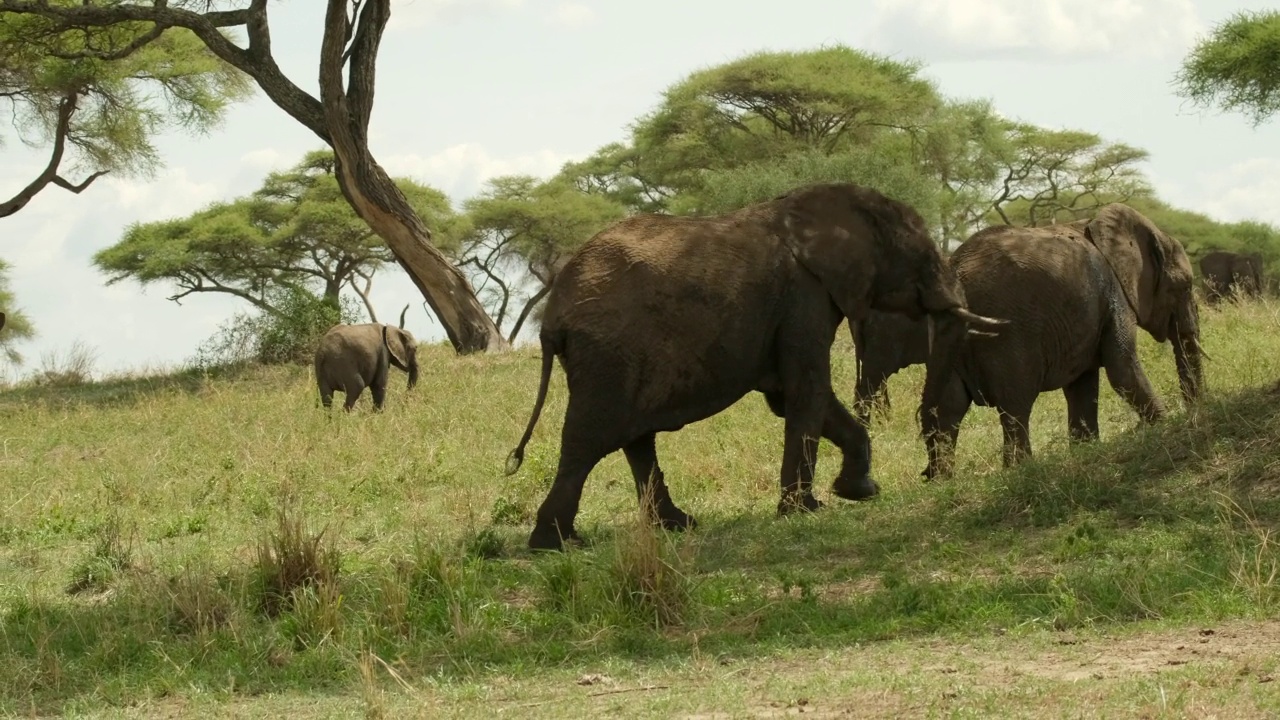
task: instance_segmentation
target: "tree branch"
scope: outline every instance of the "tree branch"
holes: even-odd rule
[[[70,130],[71,119],[76,111],[81,90],[77,88],[66,92],[59,104],[54,139],[49,161],[43,171],[30,183],[9,200],[0,203],[0,217],[5,217],[15,214],[28,204],[37,194],[50,184],[56,185],[78,195],[99,177],[108,171],[99,171],[92,174],[79,184],[73,184],[58,175],[58,170],[65,153],[66,143]]]
[[[85,3],[77,5],[52,5],[46,0],[0,0],[0,11],[43,17],[60,22],[60,29],[103,27],[130,22],[151,22],[163,28],[180,27],[190,30],[218,57],[254,78],[272,101],[326,142],[330,142],[320,101],[303,91],[285,76],[272,57],[267,19],[266,0],[252,0],[249,7],[237,10],[200,12],[168,6],[167,0],[155,0],[152,5],[128,4],[97,5]],[[244,25],[250,42],[247,49],[235,45],[219,30]]]

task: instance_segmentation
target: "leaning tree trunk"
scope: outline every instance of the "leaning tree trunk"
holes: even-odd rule
[[[390,0],[328,0],[320,63],[321,99],[311,96],[286,77],[273,56],[266,0],[248,0],[248,6],[232,10],[205,3],[203,11],[192,9],[200,3],[171,3],[167,0],[121,3],[50,3],[45,0],[0,0],[0,11],[43,17],[55,22],[58,31],[104,27],[125,23],[154,23],[154,28],[139,34],[122,49],[84,50],[84,56],[118,61],[158,39],[167,28],[181,27],[191,30],[215,55],[253,77],[271,100],[332,147],[338,160],[338,179],[346,198],[360,217],[384,240],[439,318],[458,353],[503,349],[509,346],[479,302],[466,279],[431,243],[431,233],[368,150],[368,128],[373,101],[376,55],[390,12]],[[242,26],[247,34],[248,47],[238,47],[224,31]],[[344,87],[342,72],[349,62],[349,83]],[[359,18],[348,17],[348,8],[359,12]]]
[[[335,173],[344,195],[360,217],[382,238],[421,291],[459,353],[506,349],[509,345],[472,291],[464,276],[432,245],[430,232],[399,189],[368,150],[367,132],[373,101],[376,53],[390,12],[386,0],[363,3],[357,23],[348,18],[345,2],[329,1],[320,65],[321,102],[336,161]],[[343,86],[342,68],[349,53],[350,71],[348,87]]]

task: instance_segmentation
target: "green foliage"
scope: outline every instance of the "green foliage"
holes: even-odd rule
[[[395,259],[381,239],[359,218],[342,194],[334,174],[334,154],[328,149],[309,152],[297,165],[287,171],[271,173],[251,196],[215,203],[186,218],[130,225],[121,241],[94,254],[94,265],[109,276],[107,285],[131,279],[145,286],[155,282],[175,284],[179,291],[169,299],[177,301],[194,293],[211,292],[234,295],[275,316],[285,312],[269,299],[276,290],[315,290],[336,306],[343,288],[349,288],[365,301],[371,320],[376,316],[367,299],[375,271]],[[442,192],[407,179],[396,181],[418,213],[435,228],[441,244],[456,243],[464,227]]]
[[[827,154],[814,150],[799,151],[777,160],[759,161],[731,169],[708,171],[703,180],[703,188],[698,197],[698,208],[705,213],[727,212],[745,205],[778,196],[799,185],[817,182],[848,181],[873,187],[889,196],[913,206],[927,217],[937,211],[937,185],[901,160],[901,148],[888,147],[883,149],[875,146],[836,154]],[[673,211],[680,212],[686,199],[682,196],[672,203]]]
[[[1178,94],[1203,107],[1216,105],[1224,110],[1243,112],[1255,127],[1265,121],[1280,109],[1280,11],[1270,9],[1257,11],[1240,11],[1218,25],[1192,48],[1176,75]]]
[[[90,31],[61,29],[48,20],[32,15],[0,13],[0,94],[12,103],[16,135],[26,144],[52,147],[64,140],[68,154],[60,166],[84,174],[108,171],[125,175],[149,175],[161,164],[152,137],[174,129],[201,134],[218,125],[230,104],[248,97],[252,89],[247,76],[216,58],[198,38],[188,30],[169,28],[158,39],[132,50],[132,42],[152,29],[146,23],[124,23]],[[68,100],[76,103],[64,136],[58,138],[59,111]],[[75,5],[71,0],[54,0],[55,4]]]
[[[1000,117],[988,101],[945,99],[921,73],[920,62],[894,60],[842,46],[802,52],[762,52],[699,71],[668,88],[659,106],[634,123],[629,143],[612,143],[582,162],[565,165],[559,176],[585,192],[605,196],[636,212],[719,213],[782,193],[801,183],[852,180],[914,205],[925,217],[940,242],[961,242],[977,229],[993,222],[1044,222],[1051,218],[1088,213],[1103,194],[1124,199],[1150,192],[1139,168],[1147,152],[1078,130],[1050,130]]]
[[[512,341],[543,297],[563,262],[590,237],[625,214],[625,208],[609,195],[585,193],[564,180],[541,181],[529,175],[494,177],[480,193],[466,201],[464,208],[469,230],[451,252],[461,269],[468,272],[480,298],[486,304],[499,329],[509,321],[508,334]]]
[[[23,357],[16,347],[21,342],[35,337],[36,332],[28,316],[17,307],[15,297],[10,285],[10,276],[11,266],[0,258],[0,311],[6,314],[4,325],[0,330],[0,355],[9,363],[16,365],[23,361]]]
[[[1042,225],[1073,220],[1091,215],[1093,210],[1107,202],[1128,202],[1133,198],[1149,196],[1152,191],[1146,178],[1136,165],[1149,157],[1146,151],[1120,143],[1108,143],[1096,134],[1074,130],[1050,130],[1020,123],[1007,126],[1006,146],[1000,158],[994,196],[990,201],[984,220],[988,223],[1001,222],[1018,225]]]
[[[277,313],[262,312],[257,314],[239,313],[224,323],[215,334],[198,349],[192,361],[194,367],[207,371],[248,362],[267,364],[310,363],[319,339],[334,324],[360,322],[360,312],[353,299],[343,296],[336,305],[333,299],[316,295],[302,288],[286,287],[269,291],[268,300]]]

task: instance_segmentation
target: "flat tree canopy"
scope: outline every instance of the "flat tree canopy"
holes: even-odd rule
[[[1255,127],[1280,110],[1280,11],[1276,10],[1240,11],[1214,28],[1208,36],[1197,43],[1185,59],[1176,77],[1180,95],[1203,107],[1218,105],[1222,110],[1243,112]]]
[[[107,284],[133,279],[144,286],[156,282],[176,285],[178,291],[168,299],[176,302],[196,293],[219,293],[239,297],[272,316],[284,313],[274,298],[290,296],[277,291],[292,289],[319,291],[321,297],[337,309],[341,291],[347,287],[362,299],[372,321],[378,320],[368,297],[375,272],[395,258],[344,198],[335,176],[335,158],[328,149],[310,152],[290,170],[271,173],[253,195],[214,203],[188,217],[130,225],[119,242],[94,254],[93,263],[110,277]],[[405,178],[395,181],[417,213],[442,228],[445,243],[456,243],[462,226],[443,192]]]

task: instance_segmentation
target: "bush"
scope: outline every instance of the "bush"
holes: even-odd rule
[[[334,324],[358,322],[362,316],[356,301],[346,297],[341,298],[339,306],[335,307],[331,301],[302,289],[287,288],[279,291],[271,300],[271,305],[280,313],[238,314],[228,321],[200,348],[191,362],[196,368],[205,370],[250,362],[270,364],[306,363],[310,361],[320,337]]]

